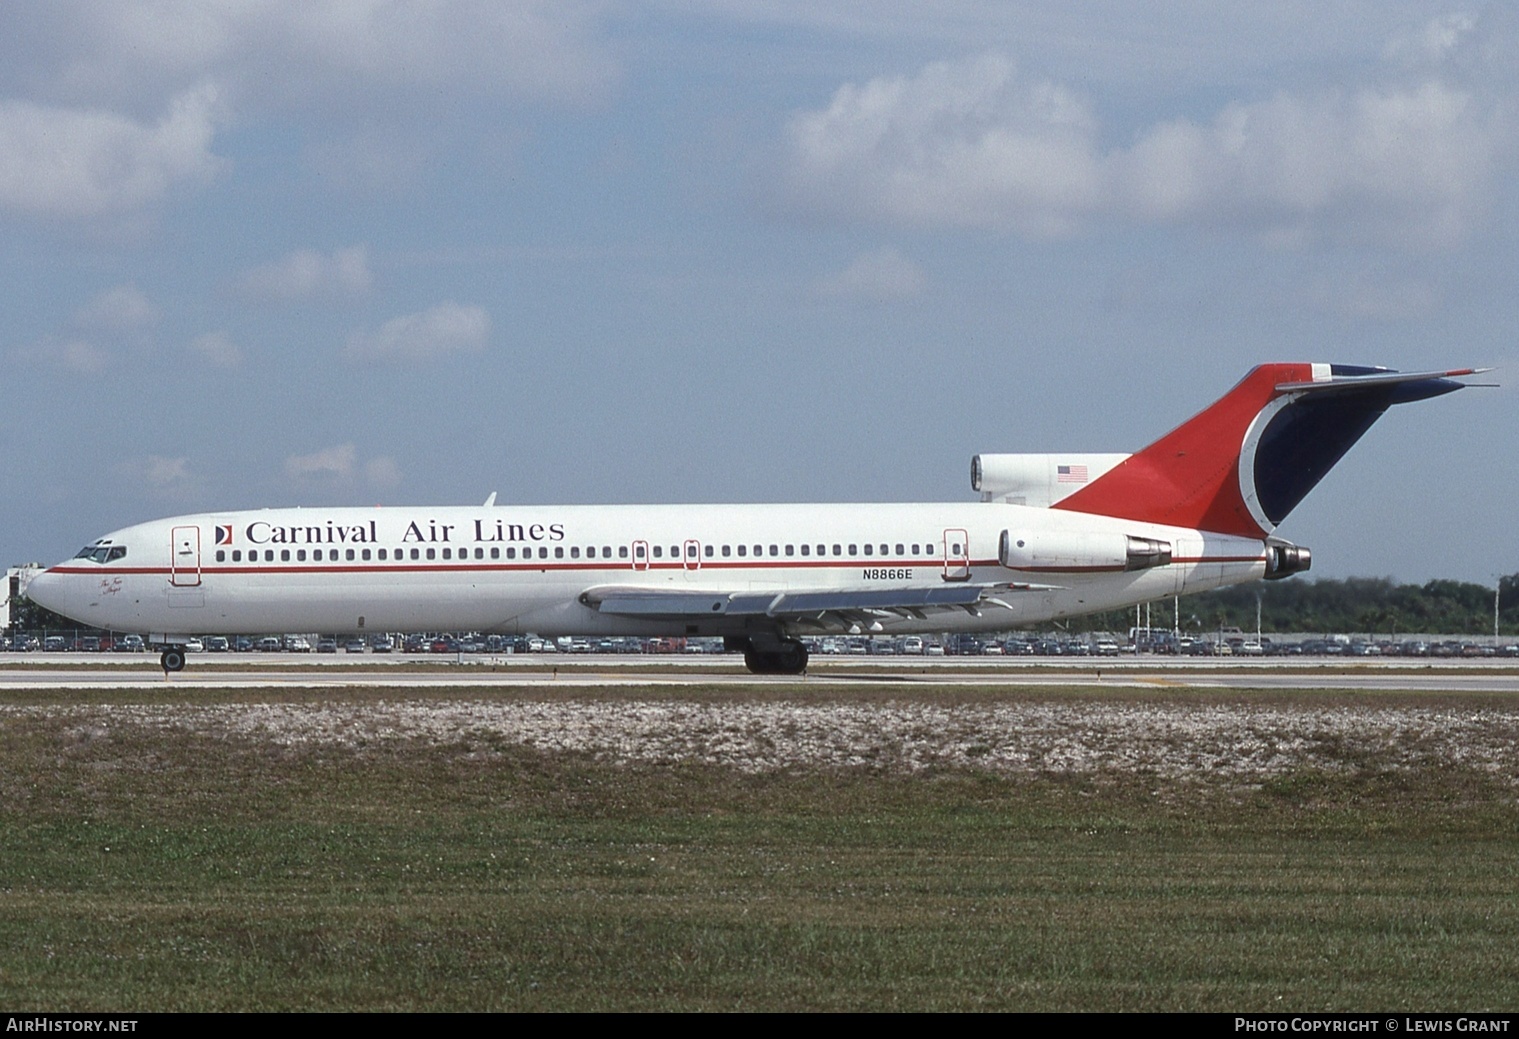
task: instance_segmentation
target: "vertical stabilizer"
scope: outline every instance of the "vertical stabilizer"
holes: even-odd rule
[[[1257,366],[1222,399],[1052,507],[1250,537],[1263,537],[1269,534],[1391,405],[1434,397],[1463,387],[1454,378],[1478,373],[1481,368],[1403,374],[1386,369],[1307,363],[1276,363]]]

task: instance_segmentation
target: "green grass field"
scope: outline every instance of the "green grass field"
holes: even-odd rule
[[[1391,741],[1325,736],[1312,757],[1241,778],[1100,764],[1084,769],[901,768],[880,759],[851,767],[795,761],[753,770],[672,752],[654,756],[528,746],[488,724],[399,731],[352,728],[373,706],[363,698],[282,696],[291,709],[338,705],[340,736],[284,739],[273,729],[193,720],[204,705],[260,718],[260,695],[168,692],[154,698],[151,724],[133,713],[141,698],[59,696],[0,708],[0,1003],[15,1010],[540,1009],[1513,1010],[1519,1001],[1519,770],[1464,765],[1459,754],[1420,756],[1417,731]],[[1512,725],[1519,704],[1390,697],[1400,708],[1427,705]],[[1269,697],[1282,710],[1358,709],[1372,698]],[[1090,704],[1096,692],[975,697],[975,703]],[[420,727],[471,696],[416,693],[410,700]],[[681,691],[668,697],[725,713],[747,693]],[[807,693],[809,704],[875,707],[866,694],[828,689]],[[567,716],[627,696],[576,692],[554,702]],[[501,691],[480,702],[544,695]]]

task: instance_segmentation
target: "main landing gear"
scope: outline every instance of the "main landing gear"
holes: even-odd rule
[[[164,648],[161,654],[161,666],[166,674],[181,671],[185,665],[185,651],[183,647],[177,646],[169,646]]]
[[[753,674],[799,675],[805,673],[809,657],[806,647],[798,640],[790,638],[729,638],[724,640],[728,649],[742,649],[746,666]]]

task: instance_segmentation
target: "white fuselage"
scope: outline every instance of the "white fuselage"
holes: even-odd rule
[[[929,588],[960,582],[1008,585],[1007,592],[976,608],[926,614],[883,613],[869,629],[895,633],[1005,630],[1261,578],[1268,558],[1262,540],[1072,512],[991,502],[987,503],[274,509],[193,515],[141,524],[109,534],[79,556],[35,577],[28,595],[55,611],[101,629],[147,633],[154,642],[180,642],[195,633],[471,631],[544,635],[736,635],[744,632],[732,619],[628,617],[600,612],[582,596],[595,589],[720,593]],[[1006,531],[1016,538],[1124,535],[1162,540],[1171,546],[1171,562],[1134,571],[1096,564],[1013,569],[999,564],[999,542]],[[831,614],[779,625],[785,635],[857,629],[849,617]]]

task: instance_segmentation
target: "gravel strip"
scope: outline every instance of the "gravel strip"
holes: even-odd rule
[[[358,751],[390,741],[422,741],[432,745],[519,746],[550,752],[572,752],[610,763],[702,763],[753,773],[810,768],[870,769],[910,774],[937,768],[1007,774],[1133,773],[1169,778],[1249,782],[1304,768],[1345,771],[1368,759],[1385,768],[1459,765],[1519,783],[1519,710],[1422,707],[1219,705],[1086,702],[937,705],[918,701],[877,704],[760,702],[719,704],[673,701],[400,701],[331,704],[127,705],[0,706],[0,720],[44,717],[65,721],[83,739],[99,738],[124,727],[293,746],[332,746]]]

